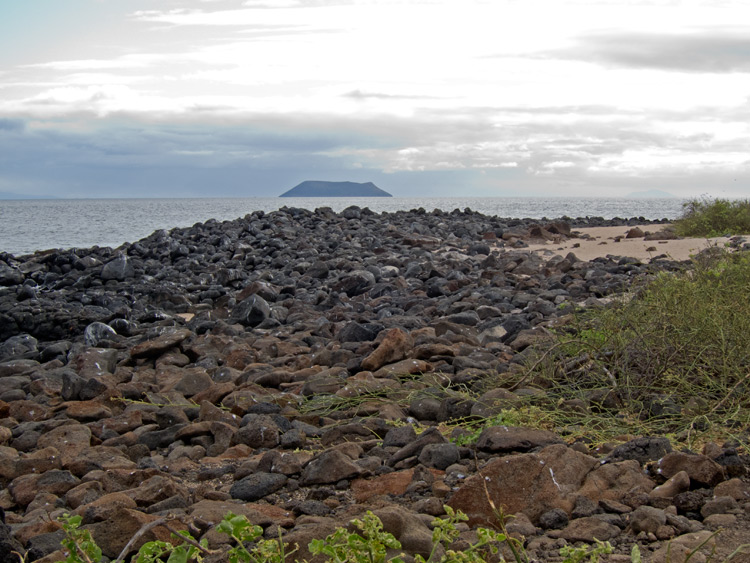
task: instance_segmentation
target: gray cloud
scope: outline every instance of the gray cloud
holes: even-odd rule
[[[549,53],[543,53],[542,57],[559,58],[568,58],[627,68],[648,69],[697,73],[717,73],[750,72],[750,29],[725,31],[719,30],[674,34],[635,33],[623,32],[591,34],[578,38],[574,46]]]

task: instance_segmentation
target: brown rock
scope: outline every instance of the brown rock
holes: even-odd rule
[[[191,336],[192,332],[188,329],[179,329],[170,327],[164,330],[160,336],[154,339],[143,342],[132,348],[130,352],[132,358],[138,358],[153,357],[157,356],[179,344]]]
[[[739,505],[735,499],[729,496],[718,496],[706,502],[701,509],[701,515],[705,518],[715,514],[726,514],[735,512],[739,510]]]
[[[38,474],[26,474],[15,478],[15,479],[8,484],[8,489],[15,503],[21,506],[27,506],[34,498],[38,492],[36,485],[41,476]]]
[[[95,500],[80,506],[73,513],[82,517],[84,524],[103,521],[116,514],[118,510],[122,508],[135,509],[137,505],[131,497],[121,492],[116,492],[101,496]]]
[[[333,533],[338,526],[346,525],[346,523],[327,517],[306,516],[298,518],[297,522],[293,530],[284,535],[284,541],[291,546],[296,546],[297,550],[294,556],[296,561],[305,561],[309,563],[323,563],[329,559],[326,555],[313,556],[310,552],[308,548],[311,541],[324,538]]]
[[[0,446],[0,479],[7,481],[9,481],[19,476],[16,472],[16,464],[19,459],[19,455],[18,451],[11,447],[4,446]]]
[[[686,471],[690,478],[691,482],[701,486],[713,487],[724,479],[724,472],[722,467],[718,463],[703,455],[689,454],[681,452],[670,452],[658,461],[658,472],[666,478],[670,478],[681,471]]]
[[[351,489],[357,503],[363,503],[375,496],[384,495],[392,495],[397,496],[405,494],[409,486],[412,482],[415,470],[413,468],[400,471],[396,471],[371,478],[363,479],[355,479],[351,484]],[[441,482],[437,480],[444,475],[443,471],[432,469],[430,471],[435,479],[436,484]]]
[[[69,470],[78,477],[82,477],[92,471],[99,470],[130,470],[135,469],[136,465],[133,461],[127,458],[120,449],[104,446],[95,446],[86,448],[76,457],[65,463],[64,467]]]
[[[737,478],[734,478],[717,485],[714,490],[715,497],[728,496],[739,502],[747,502],[750,498],[750,484],[747,483]]]
[[[493,453],[518,452],[524,452],[532,449],[539,448],[554,444],[560,444],[564,441],[557,435],[552,432],[524,427],[502,426],[493,426],[484,428],[479,437],[477,443],[477,448],[482,451]]]
[[[394,378],[408,374],[419,374],[431,372],[434,369],[433,365],[422,360],[409,359],[405,359],[392,364],[386,365],[377,370],[374,374],[376,378]]]
[[[276,525],[288,528],[294,524],[294,514],[276,506],[257,503],[251,504],[239,502],[207,500],[201,500],[190,507],[189,514],[195,519],[207,527],[216,525],[229,513],[246,516],[251,523],[265,528],[272,525]]]
[[[75,509],[81,506],[95,501],[103,495],[103,489],[100,483],[95,481],[80,484],[68,491],[65,495],[65,499],[66,503],[70,508]]]
[[[113,413],[101,400],[91,400],[89,401],[71,401],[64,403],[66,415],[70,418],[81,422],[111,418]]]
[[[716,547],[716,539],[710,531],[705,530],[700,532],[685,534],[677,537],[673,539],[667,544],[654,551],[649,560],[653,563],[684,563],[688,561],[698,563],[702,561],[706,562],[706,555],[711,554]],[[698,553],[693,553],[693,550],[705,543]]]
[[[685,471],[679,471],[663,484],[653,489],[649,494],[649,498],[672,498],[678,494],[689,490],[690,486],[690,479],[688,473]]]
[[[89,526],[94,541],[99,545],[103,554],[112,559],[116,558],[129,541],[147,524],[159,518],[135,510],[120,507],[113,510],[109,518],[101,522],[95,523]],[[171,537],[171,532],[163,526],[157,526],[144,533],[132,546],[134,553],[145,543],[153,540],[169,541]],[[172,526],[179,530],[186,527],[178,522],[172,522]]]
[[[637,534],[641,532],[651,533],[655,534],[660,527],[666,524],[667,518],[664,511],[653,507],[644,505],[637,508],[630,514],[630,526],[633,533]]]
[[[643,230],[638,227],[634,227],[630,229],[629,229],[626,234],[626,238],[630,239],[635,238],[640,238],[645,236],[645,234]]]
[[[538,453],[513,455],[493,460],[482,467],[479,473],[469,478],[447,503],[455,509],[460,509],[468,515],[470,525],[492,526],[496,521],[493,507],[489,503],[490,498],[498,509],[502,507],[504,512],[510,514],[523,512],[534,522],[544,513],[555,508],[560,508],[570,514],[574,506],[577,493],[586,476],[598,464],[594,458],[574,451],[563,445],[551,445]]]
[[[134,488],[123,492],[129,496],[136,502],[137,506],[146,507],[171,497],[176,496],[187,498],[189,493],[184,486],[179,484],[171,477],[160,475],[154,475]]]
[[[325,452],[318,457],[309,462],[302,472],[300,483],[304,486],[319,484],[329,484],[336,483],[341,480],[354,478],[360,475],[361,469],[348,456],[341,452],[336,450],[331,450]]]
[[[644,474],[640,465],[636,460],[627,460],[620,462],[601,465],[587,475],[579,493],[597,502],[602,499],[612,500],[629,504],[623,499],[636,493],[649,493],[656,484]]]
[[[279,428],[271,417],[266,415],[245,415],[252,418],[235,433],[233,440],[237,444],[244,444],[253,448],[273,448],[279,445],[280,439],[280,435]]]
[[[202,368],[187,368],[181,370],[181,377],[173,387],[162,389],[165,391],[169,391],[173,390],[181,393],[186,397],[192,397],[197,394],[211,388],[214,384],[209,374]]]
[[[93,377],[97,377],[107,373],[114,373],[116,368],[118,352],[116,349],[104,348],[95,348],[91,347],[84,350],[78,354],[71,360],[70,365],[78,374],[86,379]]]
[[[577,519],[571,521],[568,526],[559,532],[554,534],[570,542],[583,541],[581,542],[592,543],[597,540],[602,541],[606,541],[616,537],[620,534],[620,529],[614,525],[591,516]]]
[[[413,347],[413,340],[411,336],[400,328],[394,328],[387,331],[377,348],[361,362],[361,369],[374,372],[385,364],[397,362],[406,358]]]
[[[58,521],[51,521],[48,519],[44,519],[39,521],[35,521],[20,527],[14,532],[14,536],[22,545],[27,546],[30,539],[43,534],[55,532],[63,527]],[[4,559],[4,561],[10,561],[10,559]]]
[[[33,422],[45,420],[51,417],[52,413],[50,409],[33,401],[25,400],[20,400],[9,403],[8,411],[8,416],[20,422]]]
[[[76,457],[90,445],[92,434],[90,428],[82,424],[74,423],[55,428],[41,435],[37,443],[37,448],[53,447],[57,449],[61,457],[63,466]]]
[[[62,468],[62,463],[60,453],[56,448],[49,446],[25,455],[20,456],[15,465],[15,475],[40,474],[53,469],[58,469]]]
[[[415,513],[399,506],[391,506],[385,508],[374,510],[374,514],[382,521],[384,530],[392,534],[400,542],[403,549],[409,553],[422,555],[424,557],[429,557],[433,546],[431,530],[427,526]]]

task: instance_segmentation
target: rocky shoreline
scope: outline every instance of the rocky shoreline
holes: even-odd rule
[[[19,257],[0,253],[0,500],[7,526],[0,528],[0,561],[15,561],[10,548],[26,552],[30,560],[55,560],[62,533],[56,517],[65,512],[79,514],[110,560],[143,525],[169,514],[217,549],[224,540],[212,528],[227,511],[245,515],[274,538],[282,528],[285,540],[301,545],[296,557],[312,559],[304,547],[371,509],[410,553],[422,553],[430,540],[429,522],[448,504],[471,516],[460,541],[470,542],[476,525],[493,526],[490,498],[514,517],[508,530],[525,537],[530,558],[552,562],[565,542],[610,540],[622,560],[637,541],[650,561],[665,561],[667,540],[673,539],[670,557],[707,539],[716,528],[742,529],[748,522],[750,487],[745,480],[748,463],[731,445],[709,445],[703,453],[673,452],[666,438],[643,437],[600,451],[550,432],[507,426],[486,427],[474,446],[460,445],[461,421],[491,417],[535,390],[503,387],[503,376],[521,366],[529,346],[546,337],[547,327],[577,306],[599,306],[651,272],[682,267],[662,255],[646,263],[618,255],[585,262],[574,257],[524,251],[529,242],[573,238],[580,227],[650,223],[642,218],[532,220],[488,217],[472,211],[375,213],[353,206],[341,212],[290,208],[161,232],[118,248],[52,250]],[[169,537],[165,528],[156,526],[149,534]]]

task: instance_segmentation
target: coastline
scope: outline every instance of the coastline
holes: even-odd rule
[[[627,436],[615,447],[569,439],[568,429],[543,430],[503,423],[487,427],[475,442],[466,442],[466,421],[492,419],[548,392],[517,376],[534,345],[544,344],[551,328],[580,307],[598,307],[655,273],[683,267],[674,256],[636,260],[619,251],[640,243],[613,239],[641,223],[638,218],[613,220],[585,218],[577,222],[504,219],[467,210],[447,212],[406,211],[387,215],[352,206],[341,211],[292,208],[161,231],[116,249],[97,247],[46,251],[24,256],[0,255],[0,483],[0,501],[9,531],[22,547],[51,562],[59,555],[49,534],[59,533],[55,519],[64,512],[78,514],[106,555],[113,559],[140,528],[168,513],[217,548],[225,547],[210,526],[229,511],[244,515],[272,536],[300,544],[299,557],[307,557],[306,544],[372,509],[410,553],[419,553],[431,536],[428,522],[448,504],[469,514],[466,538],[488,522],[486,491],[514,518],[508,530],[526,537],[529,553],[543,561],[555,556],[560,544],[613,540],[623,555],[636,543],[658,552],[670,538],[695,533],[710,541],[712,522],[697,509],[650,536],[632,532],[635,521],[647,527],[646,505],[664,519],[678,510],[664,494],[662,468],[653,465],[669,454],[678,471],[704,471],[695,487],[726,495],[750,493],[715,460],[672,451],[666,437]],[[749,516],[721,513],[728,528],[745,530]],[[583,261],[584,241],[604,255]],[[733,462],[730,446],[716,446],[718,454]],[[597,409],[594,400],[564,408]],[[537,236],[550,237],[550,243],[534,248]],[[662,230],[664,223],[650,223],[644,229]]]

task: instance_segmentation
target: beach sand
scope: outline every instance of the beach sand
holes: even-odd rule
[[[686,238],[662,241],[655,240],[647,241],[642,237],[638,238],[626,239],[625,235],[633,227],[627,226],[599,227],[575,229],[572,231],[580,238],[573,238],[560,242],[551,242],[540,244],[531,244],[523,250],[537,251],[546,255],[557,254],[564,256],[569,252],[573,252],[579,259],[587,261],[608,255],[632,257],[645,262],[657,257],[666,255],[670,259],[680,261],[688,259],[702,250],[712,246],[724,247],[731,237],[701,238]],[[668,225],[643,225],[639,227],[644,233],[662,231]]]

